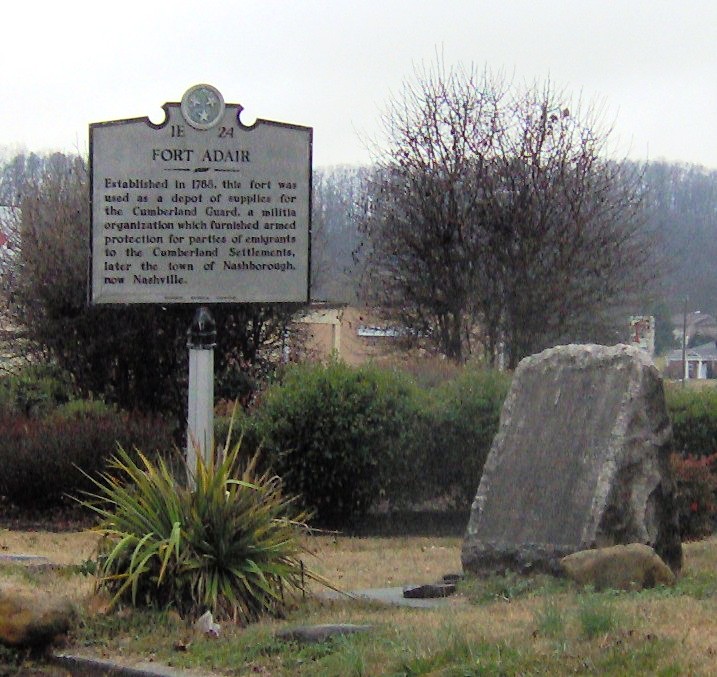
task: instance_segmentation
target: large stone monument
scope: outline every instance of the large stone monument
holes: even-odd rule
[[[474,501],[462,551],[464,571],[481,575],[509,570],[559,573],[559,558],[580,550],[635,542],[652,546],[675,573],[681,568],[682,552],[674,499],[674,484],[669,463],[671,427],[666,409],[662,381],[648,354],[630,346],[571,345],[554,348],[522,360],[517,369]]]

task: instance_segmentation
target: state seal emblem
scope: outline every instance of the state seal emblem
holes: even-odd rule
[[[222,95],[215,87],[207,84],[198,84],[189,88],[182,97],[181,108],[183,116],[188,124],[198,130],[206,130],[216,125],[223,117],[225,105]]]

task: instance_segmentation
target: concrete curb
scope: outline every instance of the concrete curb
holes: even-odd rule
[[[127,666],[112,661],[90,657],[68,654],[55,654],[52,658],[52,663],[69,671],[74,675],[81,675],[85,677],[196,677],[204,673],[193,671],[178,670],[165,665],[146,662],[141,662],[133,666]]]
[[[52,564],[48,558],[41,556],[18,553],[16,554],[0,554],[0,564],[38,565],[48,565]]]

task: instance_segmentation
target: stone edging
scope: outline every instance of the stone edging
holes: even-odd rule
[[[195,676],[200,673],[179,670],[160,664],[139,663],[134,667],[122,665],[108,660],[69,654],[56,654],[52,656],[52,663],[69,671],[73,674],[80,674],[87,677],[186,677]]]

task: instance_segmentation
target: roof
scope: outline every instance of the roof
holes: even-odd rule
[[[710,342],[687,349],[686,354],[687,361],[693,361],[697,360],[708,361],[717,361],[717,344],[714,342]],[[682,348],[671,351],[668,355],[668,361],[675,361],[682,362]]]
[[[697,328],[695,327],[713,327],[717,325],[717,321],[711,314],[699,311],[696,311],[687,313],[686,320],[687,327]],[[671,319],[673,326],[677,328],[681,328],[685,319],[684,314],[680,313],[672,316]]]

